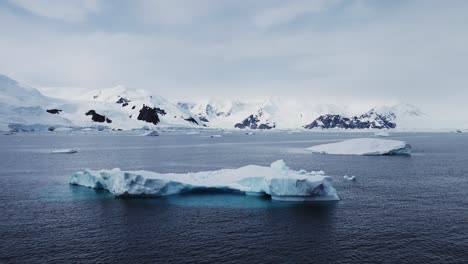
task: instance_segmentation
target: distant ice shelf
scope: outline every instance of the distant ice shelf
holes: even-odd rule
[[[160,173],[145,171],[123,171],[119,169],[105,170],[86,170],[73,174],[70,180],[70,184],[83,186],[98,189],[104,189],[116,196],[166,196],[198,190],[214,190],[236,191],[250,195],[270,195],[273,200],[286,201],[335,201],[340,199],[332,185],[332,179],[321,171],[314,171],[308,172],[304,170],[296,171],[290,169],[281,159],[268,166],[249,165],[236,169],[228,169],[191,173]]]
[[[314,146],[306,149],[314,153],[331,154],[354,155],[411,155],[412,146],[403,141],[391,140],[372,138],[357,138],[335,143],[325,144]]]

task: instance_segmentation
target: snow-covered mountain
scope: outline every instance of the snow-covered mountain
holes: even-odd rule
[[[236,100],[223,100],[219,99],[197,102],[179,102],[178,105],[188,110],[193,114],[199,117],[203,122],[209,126],[218,127],[229,129],[235,128],[246,129],[270,129],[274,128],[283,129],[291,129],[300,128],[307,124],[312,120],[322,114],[333,113],[331,114],[346,113],[348,109],[330,104],[313,104],[306,102],[302,102],[295,100],[288,100],[280,98],[269,98],[265,100],[242,101]]]
[[[3,75],[0,75],[0,131],[29,131],[52,130],[61,127],[77,128],[90,127],[116,129],[128,129],[159,126],[166,127],[198,127],[203,126],[202,122],[189,112],[173,104],[161,97],[149,94],[143,91],[127,89],[121,86],[114,88],[92,91],[72,100],[57,99],[45,96],[36,89],[21,84]]]
[[[31,87],[19,84],[18,82],[3,75],[0,75],[0,131],[7,131],[20,129],[31,130],[42,130],[54,125],[67,126],[72,126],[73,124],[68,120],[59,115],[48,113],[47,110],[54,109],[64,103],[63,101],[42,95],[39,91]]]
[[[191,127],[204,126],[198,118],[187,111],[159,96],[151,94],[143,90],[130,90],[123,86],[118,86],[113,88],[92,91],[87,93],[79,98],[82,105],[86,105],[89,110],[94,110],[103,115],[111,117],[114,121],[118,123],[120,128],[126,129],[131,128],[137,128],[143,125],[164,126],[186,126]],[[88,104],[83,104],[84,101]]]
[[[62,127],[74,128],[119,129],[125,130],[145,128],[170,127],[241,129],[382,129],[421,130],[441,129],[443,120],[436,121],[415,106],[407,103],[388,106],[377,106],[363,113],[351,111],[349,107],[343,107],[331,104],[312,103],[307,100],[293,100],[275,97],[264,100],[236,100],[214,99],[197,102],[183,102],[173,103],[161,97],[142,90],[132,90],[123,86],[91,91],[77,97],[66,100],[49,97],[42,94],[36,89],[19,83],[3,75],[0,75],[0,131],[23,131],[52,130]],[[449,129],[461,127],[451,121]]]
[[[246,102],[222,100],[213,100],[196,103],[180,102],[178,105],[188,110],[193,114],[199,117],[202,121],[210,126],[220,127],[230,129],[234,128],[245,129],[271,129],[275,128],[282,129],[330,129],[334,128],[347,129],[378,129],[411,128],[415,125],[422,122],[428,116],[415,106],[408,104],[399,104],[391,106],[379,106],[371,109],[364,113],[355,114],[347,107],[342,107],[331,104],[316,104],[305,101],[297,100],[288,100],[280,98],[271,98],[263,101]]]

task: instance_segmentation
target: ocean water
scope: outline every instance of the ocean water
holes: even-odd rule
[[[371,135],[362,133],[289,133],[277,132],[248,135],[239,133],[227,134],[220,138],[210,138],[205,135],[165,134],[159,137],[143,137],[127,135],[22,135],[0,136],[0,263],[198,263],[468,263],[468,135],[452,133],[393,133],[390,139],[404,139],[414,147],[413,156],[385,156],[377,157],[307,154],[303,149],[312,145]],[[272,201],[262,197],[253,197],[229,193],[198,193],[147,199],[116,199],[106,192],[67,184],[71,174],[84,168],[101,169],[149,170],[160,172],[185,172],[234,168],[249,164],[267,165],[281,158],[293,169],[324,170],[333,180],[341,201],[328,203],[293,203]],[[49,154],[50,150],[56,148],[74,148],[80,152],[74,154]],[[343,181],[343,175],[356,175],[356,182]]]

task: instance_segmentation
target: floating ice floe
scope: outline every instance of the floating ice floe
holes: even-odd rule
[[[265,166],[250,165],[235,169],[228,169],[191,173],[160,173],[145,171],[123,171],[119,169],[107,170],[87,170],[75,173],[70,180],[70,184],[79,185],[99,189],[104,189],[116,196],[163,196],[189,192],[195,190],[209,190],[213,189],[229,191],[236,191],[251,195],[270,195],[273,200],[288,201],[335,201],[340,199],[332,185],[332,180],[321,171],[317,172],[295,171],[286,166],[282,159],[272,163],[269,167]]]
[[[51,151],[52,154],[73,154],[78,152],[77,150],[71,149],[56,149]]]
[[[346,180],[351,181],[355,181],[356,179],[356,178],[353,174],[353,176],[344,175],[343,178]]]
[[[335,143],[319,145],[307,148],[307,150],[315,153],[330,154],[357,155],[411,155],[412,146],[403,141],[381,139],[371,138],[357,138]]]
[[[379,137],[389,137],[389,135],[390,135],[388,131],[381,131],[374,133],[374,136]]]

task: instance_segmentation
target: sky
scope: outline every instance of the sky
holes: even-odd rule
[[[3,0],[0,4],[0,73],[50,93],[75,94],[85,90],[124,85],[130,88],[146,89],[172,100],[179,99],[187,100],[211,97],[243,98],[275,96],[333,103],[376,104],[404,101],[435,110],[442,109],[450,111],[465,107],[468,94],[468,1],[446,0],[395,1],[363,0],[252,0],[248,1],[206,0]]]

